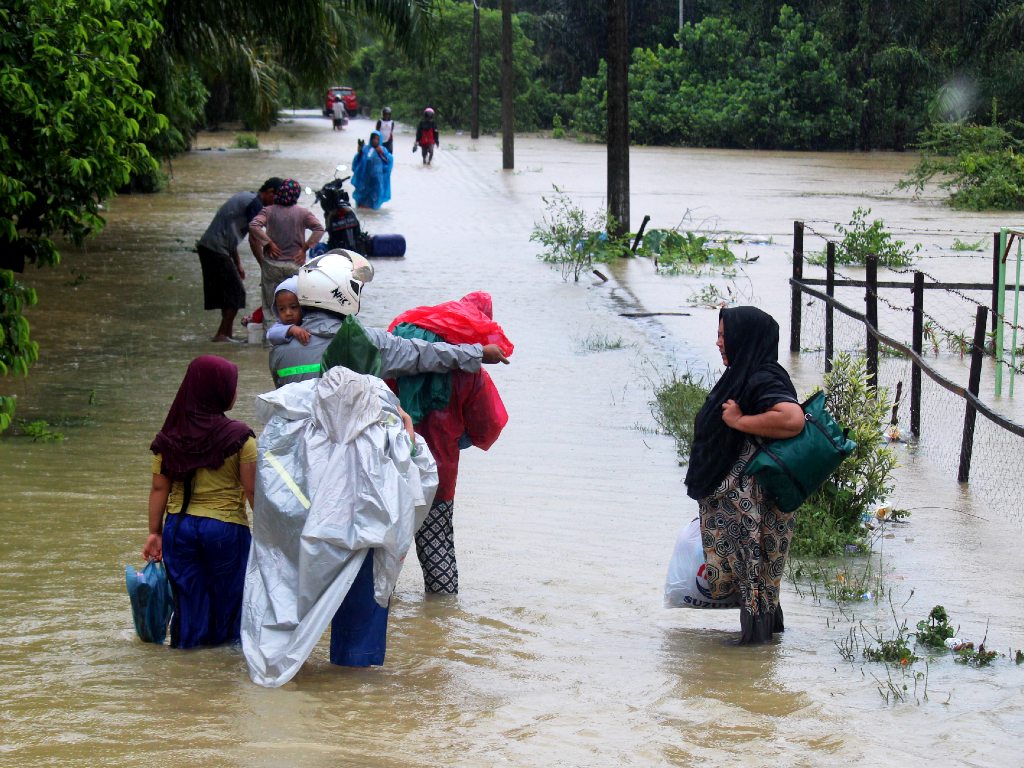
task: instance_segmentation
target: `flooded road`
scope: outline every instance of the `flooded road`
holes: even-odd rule
[[[45,419],[68,436],[60,443],[0,438],[0,596],[0,765],[21,766],[341,766],[692,766],[740,761],[749,766],[891,765],[910,761],[959,766],[1019,765],[1024,671],[1005,658],[982,670],[960,666],[945,654],[914,665],[922,679],[876,664],[843,661],[839,648],[851,630],[892,634],[895,615],[914,623],[942,603],[962,633],[1004,653],[1024,646],[1024,580],[1021,573],[1018,480],[996,474],[997,497],[962,489],[944,461],[903,448],[893,502],[914,512],[870,560],[889,594],[840,609],[808,585],[784,584],[787,631],[776,645],[736,648],[737,614],[663,609],[662,586],[676,531],[694,516],[671,439],[654,431],[651,384],[675,370],[714,370],[716,312],[686,305],[700,278],[659,278],[644,259],[616,266],[610,283],[567,283],[537,259],[529,235],[554,184],[595,209],[604,197],[603,147],[519,136],[515,172],[502,173],[500,137],[447,137],[431,168],[420,165],[409,130],[396,136],[393,200],[382,211],[360,213],[365,230],[406,235],[407,259],[376,262],[377,275],[364,294],[363,322],[383,326],[402,310],[486,289],[516,350],[510,366],[491,371],[511,419],[492,451],[464,453],[455,514],[461,593],[457,599],[425,599],[417,563],[406,566],[393,603],[386,666],[365,671],[330,666],[324,641],[292,683],[275,691],[252,685],[237,647],[177,652],[136,641],[122,577],[125,563],[136,563],[145,536],[150,444],[192,356],[223,354],[241,367],[239,399],[232,416],[255,424],[253,397],[272,386],[264,348],[209,344],[217,314],[202,310],[200,271],[192,246],[224,198],[278,174],[318,188],[371,125],[359,119],[338,135],[324,119],[298,118],[259,138],[267,152],[197,151],[177,160],[167,193],[115,200],[106,232],[55,270],[27,272],[41,299],[29,318],[42,355],[27,382],[18,382],[19,419]],[[657,226],[715,220],[714,228],[761,241],[743,284],[749,300],[775,313],[788,334],[788,257],[793,219],[844,221],[864,201],[897,232],[925,232],[936,248],[954,238],[987,239],[1006,216],[960,214],[889,192],[913,158],[879,154],[805,154],[639,149],[631,154],[634,227],[646,212]],[[783,358],[803,392],[821,379],[819,354]],[[953,268],[991,274],[985,252],[968,261],[949,253]],[[258,268],[243,245],[250,307],[256,305]],[[941,423],[956,405],[933,392],[929,419]],[[623,318],[619,312],[690,311],[689,317]],[[200,147],[231,142],[227,135],[200,138]],[[907,700],[882,698],[891,681]]]

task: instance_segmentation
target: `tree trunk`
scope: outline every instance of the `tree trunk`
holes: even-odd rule
[[[622,235],[629,231],[630,218],[629,169],[629,95],[628,78],[629,54],[627,12],[627,0],[608,0],[608,24],[607,89],[608,93],[607,132],[607,189],[608,213],[613,220],[610,224],[611,234]]]
[[[501,75],[502,93],[502,125],[503,139],[502,143],[503,169],[510,170],[514,168],[514,107],[512,49],[512,0],[502,0],[501,4],[502,14],[502,71]]]

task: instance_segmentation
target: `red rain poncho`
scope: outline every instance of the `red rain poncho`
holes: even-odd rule
[[[450,301],[434,306],[423,306],[411,309],[398,316],[387,328],[390,333],[399,323],[410,323],[438,334],[451,344],[470,343],[497,344],[506,356],[511,356],[514,346],[505,335],[500,325],[492,320],[492,302],[489,293],[478,291],[466,295],[458,301]]]
[[[508,420],[508,415],[495,386],[487,372],[482,370],[476,373],[455,371],[450,374],[451,396],[446,409],[430,411],[415,429],[426,441],[437,463],[439,480],[435,501],[454,500],[459,460],[459,442],[464,436],[476,447],[486,451],[495,442]],[[439,335],[449,344],[468,343],[497,344],[507,356],[515,349],[499,325],[491,319],[491,297],[486,292],[474,292],[457,301],[446,302],[438,305],[417,307],[398,316],[389,327],[389,332],[401,323],[410,323]],[[398,389],[392,381],[392,389]]]

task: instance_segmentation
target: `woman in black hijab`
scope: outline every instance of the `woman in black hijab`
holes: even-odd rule
[[[778,594],[785,561],[794,528],[794,513],[783,513],[766,497],[755,479],[742,474],[756,447],[752,437],[787,438],[800,433],[805,421],[789,375],[778,362],[779,326],[771,316],[753,306],[721,309],[717,343],[726,369],[695,418],[694,438],[685,482],[689,496],[698,501],[703,546],[707,565],[705,573],[713,598],[723,599],[738,591],[741,609],[741,644],[770,642],[773,632],[784,629]]]

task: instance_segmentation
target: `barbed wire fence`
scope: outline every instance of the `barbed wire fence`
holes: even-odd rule
[[[864,269],[849,266],[834,270],[833,300],[860,318],[837,311],[831,312],[831,344],[833,356],[843,351],[863,356],[868,352],[865,307],[869,296],[877,300],[876,331],[908,348],[913,348],[914,300],[910,279],[917,271],[932,288],[923,292],[921,365],[963,391],[952,391],[926,375],[920,376],[918,435],[911,434],[910,389],[915,362],[910,356],[879,338],[876,374],[877,387],[891,407],[898,388],[903,391],[896,424],[903,443],[901,452],[907,460],[926,462],[954,483],[963,469],[962,441],[966,412],[970,404],[969,384],[977,308],[992,305],[993,288],[989,285],[954,283],[943,260],[930,260],[925,253],[910,267],[881,269],[876,288],[868,286]],[[999,517],[1024,526],[1024,506],[1019,501],[1024,495],[1024,427],[1012,419],[1024,412],[1011,398],[994,399],[992,385],[996,361],[987,357],[977,400],[982,407],[970,429],[969,480],[962,488],[972,507],[998,513]],[[824,295],[825,264],[803,264],[800,281],[795,277],[790,281],[800,305],[800,352],[820,354],[821,366],[826,369],[825,349],[828,303],[814,294]],[[823,253],[830,242],[838,245],[839,237],[822,226],[812,227],[804,223],[803,231],[818,239],[808,242]],[[1024,334],[1008,317],[996,315],[988,329],[1001,322],[1008,338],[1012,329]],[[992,274],[991,257],[974,255],[981,276]],[[962,274],[963,264],[958,257],[951,270]],[[988,418],[986,408],[996,419]]]

